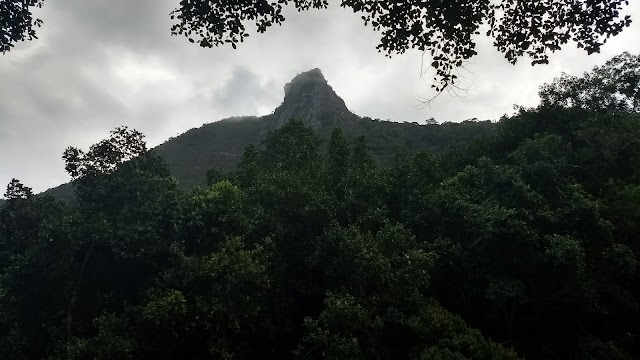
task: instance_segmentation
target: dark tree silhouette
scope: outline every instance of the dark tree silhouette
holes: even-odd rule
[[[587,110],[600,112],[612,111],[633,112],[640,113],[640,55],[633,55],[625,52],[607,61],[604,65],[595,67],[592,71],[584,73],[583,77],[573,76],[563,73],[561,77],[557,78],[551,83],[541,86],[539,93],[543,104],[579,108]]]
[[[475,36],[483,32],[494,39],[494,46],[514,65],[521,56],[528,56],[532,61],[532,65],[548,63],[549,53],[558,50],[570,41],[574,42],[589,53],[597,52],[610,36],[616,35],[631,23],[629,15],[621,19],[620,11],[628,4],[628,0],[578,0],[566,1],[544,0],[535,1],[503,0],[496,2],[485,0],[410,0],[404,1],[342,0],[339,5],[361,15],[365,25],[370,25],[382,34],[377,49],[389,56],[403,53],[409,49],[417,49],[431,56],[431,65],[436,71],[433,86],[438,92],[456,84],[455,70],[477,54]],[[172,19],[178,20],[171,29],[173,35],[184,35],[192,42],[198,42],[203,48],[229,44],[234,48],[249,35],[245,26],[245,21],[254,22],[258,32],[262,33],[275,24],[281,25],[284,20],[283,9],[292,3],[298,11],[327,8],[328,0],[279,0],[270,2],[263,0],[225,1],[182,0],[179,7],[172,12]]]
[[[532,65],[549,63],[549,55],[571,41],[589,53],[598,52],[607,39],[618,34],[631,23],[630,16],[621,17],[621,11],[629,0],[575,0],[567,1],[545,0],[532,1],[512,0],[491,1],[487,0],[408,0],[404,1],[384,0],[341,0],[340,6],[360,14],[365,25],[370,25],[382,35],[377,49],[389,56],[403,53],[409,49],[417,49],[430,56],[430,64],[435,70],[432,87],[440,92],[457,84],[456,70],[477,53],[475,36],[483,32],[494,39],[494,46],[514,65],[522,56],[529,56]],[[245,22],[254,22],[258,32],[262,33],[275,24],[281,25],[284,20],[283,9],[292,4],[299,11],[328,8],[328,0],[198,0],[182,0],[170,16],[175,22],[171,29],[172,35],[185,35],[190,42],[209,47],[229,44],[234,48],[248,36]],[[42,7],[43,0],[0,1],[0,47],[3,53],[9,51],[15,42],[36,38],[34,27],[39,27],[43,21],[32,18],[31,7]]]
[[[28,40],[37,39],[36,33],[34,27],[40,27],[43,22],[39,19],[34,19],[32,16],[31,8],[36,7],[42,7],[43,0],[4,0],[0,2],[0,52],[4,53],[9,52],[16,42]]]

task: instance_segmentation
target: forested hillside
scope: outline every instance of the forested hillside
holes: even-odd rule
[[[225,119],[194,128],[160,145],[154,149],[167,163],[171,172],[182,189],[189,189],[194,186],[206,184],[206,173],[212,167],[223,169],[232,169],[238,164],[247,145],[259,145],[269,131],[277,129],[291,119],[301,120],[318,132],[325,145],[333,129],[338,128],[343,130],[347,139],[351,144],[359,135],[367,138],[372,155],[378,165],[388,167],[392,162],[394,153],[398,151],[414,153],[420,150],[443,151],[452,145],[459,144],[490,133],[494,130],[495,125],[489,121],[468,120],[459,123],[447,122],[439,125],[432,119],[430,124],[404,123],[385,121],[358,116],[349,111],[344,102],[333,90],[319,69],[314,69],[298,75],[285,86],[285,99],[271,114],[262,117],[244,116]],[[44,192],[73,204],[73,188],[69,183]]]
[[[624,53],[581,78],[565,76],[541,88],[541,104],[500,120],[491,134],[440,152],[396,153],[388,168],[378,166],[365,136],[348,142],[347,130],[333,129],[323,146],[320,129],[305,121],[291,120],[267,132],[262,142],[246,147],[235,169],[221,165],[207,172],[207,186],[181,190],[164,158],[147,149],[141,133],[122,127],[86,152],[72,147],[65,152],[66,169],[73,178],[77,203],[73,208],[49,196],[36,196],[16,179],[8,185],[0,221],[0,359],[520,359],[632,359],[640,357],[640,296],[638,259],[640,245],[640,58]]]
[[[181,187],[189,188],[195,185],[205,185],[205,173],[211,167],[226,169],[234,168],[239,162],[247,145],[259,145],[269,131],[275,130],[291,119],[300,120],[314,129],[326,144],[333,128],[341,128],[350,144],[359,136],[366,136],[372,154],[377,163],[382,166],[390,166],[395,152],[404,151],[411,153],[421,150],[442,151],[451,145],[458,144],[489,133],[496,127],[489,121],[467,121],[460,123],[453,123],[421,125],[414,123],[401,123],[360,117],[349,111],[344,102],[329,85],[319,69],[314,69],[300,74],[285,85],[285,96],[282,104],[269,115],[261,117],[238,117],[207,124],[189,131],[157,147],[156,152],[165,159]]]

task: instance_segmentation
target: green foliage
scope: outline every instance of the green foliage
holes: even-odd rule
[[[103,360],[112,359],[134,359],[135,340],[128,336],[128,330],[126,320],[121,319],[115,314],[109,313],[100,316],[93,320],[93,324],[96,334],[89,338],[70,338],[63,347],[58,355],[54,355],[52,359],[80,360],[85,359]]]
[[[245,194],[236,186],[227,181],[221,181],[206,189],[196,188],[185,195],[179,205],[175,223],[178,235],[187,252],[192,253],[207,253],[218,248],[227,235],[245,235],[249,226],[249,220],[246,214]]]
[[[35,28],[40,27],[43,20],[33,18],[31,8],[41,8],[43,5],[43,0],[20,0],[18,1],[4,1],[0,2],[0,52],[4,54],[12,49],[15,43],[22,41],[29,41],[37,38]]]
[[[75,179],[84,178],[98,174],[108,174],[112,173],[122,164],[146,152],[146,144],[143,139],[144,135],[135,130],[131,130],[125,127],[119,127],[112,131],[109,138],[91,146],[90,150],[86,153],[79,149],[72,147],[67,148],[62,156],[66,164],[65,168],[70,175]]]
[[[407,325],[416,331],[421,343],[426,345],[421,349],[418,358],[427,360],[446,359],[498,359],[502,360],[519,358],[516,353],[484,338],[478,330],[469,328],[462,319],[446,310],[435,302],[429,302],[418,314],[407,321]]]
[[[543,85],[540,89],[540,96],[543,104],[567,107],[574,107],[592,111],[609,111],[614,110],[623,111],[640,112],[640,56],[625,52],[607,61],[603,66],[597,67],[582,77],[572,76],[564,74],[552,83]]]
[[[294,120],[286,124],[275,132],[270,132],[267,136],[263,143],[265,147],[261,160],[265,165],[273,167],[273,172],[309,172],[318,166],[318,153],[319,141],[311,129],[305,126],[303,122]]]
[[[260,118],[248,118],[221,120],[189,131],[156,147],[155,152],[164,159],[183,189],[207,185],[227,178],[226,172],[234,170],[243,163],[243,157],[251,156],[245,151],[249,145],[257,149],[270,131],[276,130],[278,126],[273,117],[267,116]],[[352,119],[341,121],[334,120],[335,114],[330,114],[331,118],[321,124],[317,132],[323,144],[329,144],[332,131],[336,127],[341,128],[346,144],[353,145],[361,135],[366,138],[371,157],[378,164],[386,167],[392,165],[395,151],[401,149],[410,154],[424,149],[433,152],[445,152],[450,145],[468,142],[475,138],[492,133],[496,125],[488,121],[456,123],[446,123],[438,126],[391,122],[358,117],[354,114]],[[63,186],[48,191],[53,195],[70,202],[70,187]],[[207,173],[214,179],[207,183]],[[321,154],[325,150],[321,145]]]
[[[232,237],[220,244],[217,251],[202,255],[187,255],[179,244],[173,245],[173,251],[176,258],[175,264],[160,275],[158,284],[149,291],[139,308],[141,325],[144,330],[141,341],[150,352],[145,355],[165,356],[166,352],[178,357],[212,356],[216,358],[226,358],[259,353],[259,349],[250,348],[246,342],[258,341],[265,336],[263,327],[268,325],[266,314],[270,304],[264,300],[271,286],[268,270],[270,266],[269,243],[265,242],[253,249],[246,249],[242,238]]]
[[[479,331],[471,329],[460,319],[424,296],[429,283],[429,272],[433,265],[434,254],[427,252],[402,225],[385,224],[375,236],[360,234],[357,228],[342,229],[338,228],[331,229],[323,239],[316,265],[327,269],[328,284],[333,285],[326,294],[322,312],[315,318],[306,318],[304,344],[297,352],[308,358],[360,359],[377,358],[418,358],[422,359],[455,358],[483,358],[516,359],[515,354],[486,340]]]

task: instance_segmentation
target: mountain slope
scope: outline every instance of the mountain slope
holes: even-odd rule
[[[453,144],[461,143],[492,132],[495,126],[489,121],[420,125],[416,123],[400,123],[363,118],[349,111],[345,103],[330,86],[319,69],[314,69],[298,75],[284,86],[284,101],[271,114],[261,117],[250,116],[230,118],[207,124],[190,130],[154,148],[166,161],[183,189],[204,184],[207,170],[212,167],[227,169],[236,166],[240,160],[246,146],[251,144],[258,145],[270,130],[274,130],[293,118],[302,120],[326,138],[335,127],[340,127],[351,140],[360,135],[366,136],[370,149],[381,166],[389,164],[395,152],[401,150],[411,153],[423,149],[438,152]],[[64,184],[44,192],[66,200],[72,200],[73,192],[71,184]]]
[[[371,150],[381,165],[387,165],[397,150],[412,152],[422,149],[438,152],[453,144],[467,141],[473,138],[490,133],[495,127],[490,121],[479,122],[447,123],[440,125],[419,125],[415,123],[400,123],[362,118],[349,111],[344,102],[329,85],[319,69],[314,69],[298,75],[284,86],[284,101],[271,114],[261,117],[246,117],[227,119],[203,125],[166,142],[155,149],[167,162],[182,186],[187,187],[204,183],[206,171],[211,167],[228,168],[235,166],[239,162],[245,147],[251,144],[258,145],[269,131],[278,128],[292,118],[300,119],[322,135],[327,136],[336,127],[341,128],[352,139],[361,135],[366,137]]]

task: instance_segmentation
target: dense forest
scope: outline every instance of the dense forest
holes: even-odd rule
[[[442,152],[396,153],[389,168],[377,166],[364,137],[351,138],[337,128],[326,141],[310,127],[295,119],[268,133],[260,144],[247,146],[237,169],[210,169],[206,186],[181,190],[162,157],[146,148],[143,136],[135,130],[120,128],[85,152],[75,148],[65,150],[66,169],[74,180],[76,204],[72,207],[49,196],[36,196],[16,179],[8,185],[0,220],[0,359],[238,359],[631,359],[640,357],[640,271],[640,57],[624,53],[581,77],[564,76],[540,88],[541,104],[501,118],[492,133]]]

